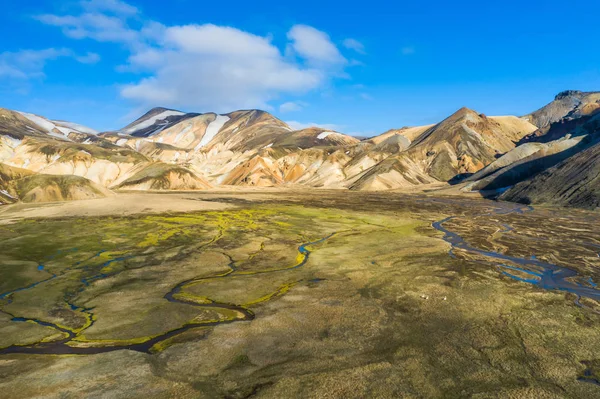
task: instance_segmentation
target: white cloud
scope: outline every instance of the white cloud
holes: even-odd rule
[[[81,56],[77,56],[76,59],[79,62],[85,64],[94,64],[100,61],[101,58],[99,54],[90,52],[89,52],[85,55]]]
[[[342,127],[341,126],[334,124],[322,124],[311,122],[286,121],[285,123],[289,125],[292,129],[296,130],[300,130],[312,127],[316,127],[320,128],[334,131],[338,131]]]
[[[323,86],[338,70],[313,65],[305,66],[286,58],[270,40],[235,28],[206,24],[169,27],[165,29],[163,40],[153,48],[146,48],[134,52],[129,59],[129,69],[150,71],[152,76],[122,88],[121,93],[123,97],[148,105],[163,104],[174,107],[197,107],[202,110],[221,112],[242,108],[270,108],[268,102],[282,95],[305,93]]]
[[[374,98],[372,96],[367,93],[361,93],[360,96],[363,99],[368,101],[372,101]]]
[[[136,7],[119,0],[85,0],[80,3],[85,10],[99,12],[106,12],[113,13],[119,15],[136,15],[139,11]]]
[[[98,58],[98,54],[89,53],[84,56],[77,56],[72,50],[64,48],[57,49],[53,48],[38,50],[22,50],[15,52],[6,52],[0,53],[0,78],[9,78],[25,80],[44,77],[44,68],[48,62],[64,57],[73,58],[79,62],[84,63],[89,63],[95,55]]]
[[[272,108],[270,102],[286,95],[299,95],[314,90],[325,88],[332,79],[345,76],[343,69],[348,63],[326,33],[305,25],[294,25],[288,33],[288,43],[283,46],[285,53],[273,43],[270,36],[264,37],[232,27],[209,24],[197,25],[167,26],[155,21],[143,20],[136,8],[121,1],[86,0],[79,3],[83,12],[79,15],[44,15],[36,17],[41,22],[61,28],[65,35],[74,39],[87,38],[102,42],[112,42],[124,44],[130,53],[126,64],[118,66],[116,70],[146,74],[143,78],[120,87],[121,97],[132,100],[139,106],[154,106],[159,105],[177,108],[195,108],[202,111],[225,112],[242,108]]]
[[[282,113],[299,111],[306,107],[307,105],[306,103],[302,102],[285,102],[279,106],[279,109]]]
[[[298,94],[317,88],[326,81],[327,75],[325,71],[310,67],[305,67],[286,60],[278,49],[268,39],[230,27],[223,27],[212,25],[190,25],[166,28],[163,41],[158,47],[134,52],[129,60],[129,67],[133,70],[150,70],[153,76],[125,86],[120,90],[123,97],[151,105],[159,103],[169,106],[198,107],[203,110],[222,112],[240,108],[268,107],[267,103],[281,94]]]
[[[279,56],[279,50],[271,44],[269,39],[248,33],[238,29],[230,27],[218,26],[211,24],[197,25],[176,26],[168,28],[166,32],[164,41],[166,45],[171,46],[187,53],[194,54],[233,56],[247,56],[254,57],[275,58]]]
[[[36,16],[36,19],[45,24],[62,28],[63,33],[67,36],[74,39],[84,39],[88,38],[102,42],[108,42],[127,43],[134,44],[140,41],[140,33],[128,27],[123,19],[117,16],[111,16],[99,13],[86,13],[78,16],[73,16],[69,15],[63,16],[48,14]]]
[[[360,54],[366,54],[364,45],[360,42],[357,40],[350,38],[348,38],[343,41],[343,45],[345,48],[353,50]]]
[[[411,46],[406,46],[401,49],[401,53],[404,55],[411,55],[415,53],[415,48]]]
[[[295,25],[288,33],[288,39],[291,40],[290,48],[297,54],[311,63],[322,64],[322,63],[331,64],[343,64],[347,62],[325,32],[320,31],[310,26],[304,25]]]

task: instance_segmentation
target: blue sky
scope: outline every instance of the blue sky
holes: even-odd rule
[[[371,135],[393,128],[437,122],[464,105],[489,115],[529,113],[550,101],[557,92],[567,89],[600,90],[600,46],[595,38],[600,2],[520,1],[487,2],[473,1],[387,2],[373,1],[359,4],[306,0],[301,2],[257,1],[202,2],[190,0],[152,1],[132,0],[31,0],[26,2],[6,1],[0,19],[0,34],[3,38],[0,53],[0,106],[81,123],[102,131],[123,127],[153,105],[197,112],[228,112],[236,109],[261,108],[294,125],[321,124],[350,134]]]

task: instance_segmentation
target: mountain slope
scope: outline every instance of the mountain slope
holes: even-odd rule
[[[136,173],[116,186],[117,189],[140,190],[197,190],[210,188],[210,184],[189,170],[180,166],[158,162],[146,165]]]
[[[109,190],[89,180],[79,176],[69,175],[58,175],[36,174],[17,179],[11,182],[9,190],[14,193],[14,196],[24,202],[43,202],[66,201],[101,198],[113,195]]]
[[[364,140],[364,141],[373,143],[378,144],[392,137],[397,136],[401,136],[405,138],[410,142],[415,140],[422,134],[426,131],[436,125],[426,125],[424,126],[408,127],[404,127],[400,129],[393,129],[386,132],[380,135]]]
[[[320,128],[308,128],[306,129],[290,132],[283,132],[274,138],[273,142],[268,144],[267,147],[275,146],[288,147],[293,147],[302,149],[325,146],[348,146],[356,144],[360,141],[352,136]]]
[[[573,90],[567,90],[558,94],[553,101],[536,111],[524,117],[540,129],[550,126],[551,124],[559,121],[566,117],[578,118],[578,117],[589,114],[600,107],[600,92],[584,92]]]
[[[11,167],[7,165],[0,163],[0,204],[4,204],[13,203],[18,201],[18,197],[11,189],[11,185],[13,181],[35,174],[33,172],[23,169]]]
[[[37,174],[28,170],[13,167],[0,163],[0,204],[13,203],[20,200],[24,202],[36,202],[65,201],[98,198],[114,195],[109,190],[82,177],[71,175],[59,175]]]
[[[424,172],[421,167],[417,164],[409,157],[400,156],[398,157],[391,157],[382,161],[355,178],[350,180],[348,187],[353,190],[364,190],[368,191],[377,190],[385,190],[401,188],[413,186],[421,184],[428,184],[438,181]]]
[[[275,141],[279,136],[292,130],[287,124],[270,114],[266,112],[258,110],[250,110],[248,111],[238,111],[230,113],[226,115],[229,119],[225,125],[213,136],[203,148],[204,151],[220,151],[227,150],[240,152],[260,149],[267,146]]]
[[[29,113],[18,112],[38,127],[39,130],[51,136],[61,139],[70,141],[69,134],[82,134],[94,135],[98,133],[97,131],[79,124],[65,121],[56,121],[50,120],[44,117]]]
[[[0,134],[0,162],[48,175],[75,175],[87,178],[105,187],[142,190],[182,190],[205,189],[213,185],[261,186],[295,185],[312,187],[347,188],[358,190],[383,190],[453,180],[458,176],[477,172],[514,148],[516,142],[537,128],[518,117],[489,117],[464,108],[437,124],[391,130],[381,135],[362,141],[348,135],[319,128],[311,128],[295,131],[282,121],[267,112],[256,110],[243,110],[220,115],[213,113],[186,113],[164,108],[154,108],[118,132],[107,132],[96,135],[84,129],[61,135],[52,130],[47,119],[13,113],[7,130],[19,132],[16,137]]]
[[[0,107],[0,136],[5,138],[5,142],[11,139],[13,142],[13,147],[17,144],[16,142],[28,136],[36,136],[41,137],[45,136],[45,132],[42,128],[20,113],[6,109]]]
[[[600,207],[600,143],[599,143],[565,160],[553,167],[539,174],[532,179],[521,182],[508,190],[500,196],[501,200],[511,201],[529,204],[532,203],[537,204],[542,203],[556,205],[589,208],[594,209]]]
[[[566,131],[555,140],[547,142],[543,140],[539,142],[533,141],[522,144],[485,168],[467,179],[470,183],[467,188],[473,190],[481,190],[485,191],[503,189],[530,178],[588,148],[600,139],[600,112],[596,111],[594,114],[582,116],[572,120],[567,124],[573,128]],[[550,126],[554,126],[563,122],[557,122]]]
[[[525,132],[521,125],[513,119],[506,120],[489,118],[466,108],[463,108],[451,116],[426,132],[411,144],[411,148],[406,152],[414,161],[423,163],[425,172],[436,179],[442,181],[447,181],[460,174],[469,173],[474,173],[493,161],[500,155],[515,148],[514,142],[536,128],[531,125],[527,126]]]
[[[198,114],[187,114],[183,112],[175,110],[159,107],[157,107],[152,109],[125,127],[119,130],[120,133],[137,137],[147,137],[155,134],[185,119],[200,115]]]
[[[513,149],[516,141],[536,129],[534,125],[515,117],[486,117],[467,108],[462,108],[439,124],[433,126],[416,136],[409,148],[374,166],[350,184],[351,189],[382,189],[399,188],[408,185],[431,183],[438,181],[449,181],[463,174],[474,173],[496,160],[500,155]]]
[[[281,134],[293,131],[288,125],[266,112],[258,110],[237,111],[221,115],[213,113],[197,114],[184,114],[180,112],[163,108],[154,108],[134,122],[118,132],[104,132],[101,136],[120,146],[127,146],[134,149],[139,147],[141,142],[151,142],[170,145],[177,148],[182,149],[207,152],[215,149],[219,151],[227,150],[242,151],[253,149],[258,149],[271,143]]]

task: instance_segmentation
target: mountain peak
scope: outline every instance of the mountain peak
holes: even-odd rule
[[[464,118],[468,116],[478,116],[479,114],[475,111],[467,107],[462,107],[454,113],[445,120],[441,122],[443,123],[447,121],[455,121]]]
[[[557,101],[567,97],[570,97],[579,96],[583,94],[583,92],[578,90],[566,90],[559,93],[555,96],[555,100]]]
[[[174,113],[185,114],[184,112],[177,110],[169,108],[163,107],[156,107],[152,108],[144,114],[139,118],[137,119],[142,119],[146,117],[150,117],[156,115],[166,112]]]
[[[183,112],[172,108],[162,107],[154,107],[148,111],[149,113],[152,112],[157,112],[172,111]]]
[[[131,135],[147,137],[158,131],[176,123],[184,119],[200,115],[201,114],[187,114],[183,112],[161,107],[153,108],[136,120],[120,130],[120,132]]]

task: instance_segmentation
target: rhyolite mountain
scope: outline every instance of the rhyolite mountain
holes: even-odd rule
[[[547,149],[544,157],[539,156],[532,160],[532,156],[517,163],[523,169],[528,169],[526,179],[520,179],[508,188],[500,197],[501,199],[525,203],[540,203],[590,208],[596,208],[600,206],[600,109],[597,109],[593,114],[580,116],[574,129],[564,137],[553,142],[539,144],[555,150],[549,155]],[[515,170],[519,167],[512,166],[511,170]]]
[[[600,139],[600,92],[594,92],[584,93],[576,91],[567,91],[559,94],[553,102],[525,118],[541,123],[538,129],[518,142],[518,146],[476,173],[466,179],[468,183],[466,188],[475,191],[483,191],[494,197],[498,191],[503,192],[518,184],[521,190],[539,174],[544,173],[552,173],[554,167],[563,162],[567,164],[576,159],[575,156],[585,151],[596,144]],[[532,196],[531,202],[539,202],[544,195]],[[577,174],[570,177],[577,180]],[[503,198],[510,198],[508,192]],[[586,179],[582,173],[581,179]]]
[[[565,119],[576,119],[582,116],[591,114],[600,108],[600,92],[585,92],[574,90],[567,90],[558,94],[553,101],[536,111],[524,117],[540,129],[544,129],[555,123]]]
[[[558,94],[551,103],[526,116],[488,116],[464,107],[437,124],[393,129],[378,136],[360,140],[342,133],[315,127],[297,131],[267,112],[256,110],[241,110],[224,114],[210,113],[188,113],[166,108],[154,108],[120,130],[99,133],[87,127],[64,121],[54,121],[35,115],[0,109],[0,164],[4,173],[0,186],[0,199],[3,203],[34,198],[16,188],[30,187],[37,182],[45,187],[53,186],[33,176],[43,175],[45,180],[56,180],[56,188],[66,184],[81,186],[83,181],[59,180],[57,176],[78,176],[88,181],[91,188],[78,197],[86,198],[110,194],[110,190],[200,190],[218,186],[299,186],[365,190],[396,189],[441,182],[457,183],[465,181],[463,190],[478,190],[498,193],[545,172],[594,145],[600,107],[600,93],[568,91]],[[36,195],[35,198],[71,199],[79,196],[69,195],[61,188],[61,195]],[[33,184],[14,183],[26,179]]]
[[[502,200],[525,203],[525,204],[538,203],[594,209],[600,207],[600,144],[598,143],[549,168],[528,180],[518,183],[500,196]]]

